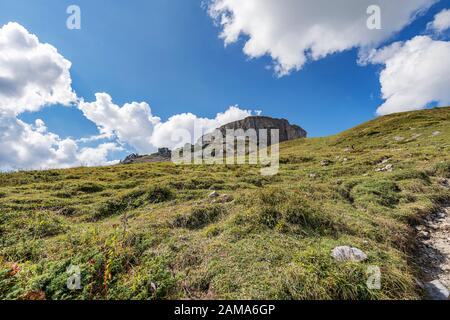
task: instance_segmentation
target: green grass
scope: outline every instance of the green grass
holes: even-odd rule
[[[412,259],[413,225],[450,198],[450,191],[439,183],[440,178],[450,178],[450,107],[381,117],[332,137],[294,140],[281,144],[280,173],[273,177],[260,176],[258,167],[249,165],[179,166],[169,163],[122,165],[100,168],[80,168],[0,174],[0,298],[9,299],[143,299],[420,299],[422,293],[415,280],[420,274]],[[330,256],[331,249],[340,245],[356,246],[367,253],[368,260],[361,263],[336,263]],[[382,272],[382,290],[367,289],[368,266],[379,266]],[[67,267],[77,265],[81,272],[81,290],[67,290]],[[212,190],[231,196],[235,201],[216,205],[207,197]],[[395,167],[392,172],[376,172],[386,160]],[[331,160],[330,166],[321,166],[321,160]]]

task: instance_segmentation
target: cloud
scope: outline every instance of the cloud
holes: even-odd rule
[[[428,25],[428,29],[434,30],[435,31],[439,33],[443,32],[450,28],[450,9],[446,9],[444,10],[443,10],[434,17],[434,21],[430,22]]]
[[[214,119],[202,118],[190,113],[186,113],[174,115],[164,122],[158,117],[152,114],[152,111],[148,103],[144,102],[139,103],[135,102],[125,104],[121,107],[113,103],[111,96],[106,93],[96,93],[96,101],[92,102],[80,101],[79,108],[87,118],[96,124],[101,134],[98,138],[102,138],[110,136],[116,136],[121,143],[127,144],[140,153],[150,153],[155,151],[159,147],[167,147],[172,148],[179,145],[180,141],[176,139],[177,133],[189,133],[193,139],[197,139],[204,133],[209,132],[224,124],[245,118],[253,113],[249,110],[243,110],[234,105],[222,113],[218,113]],[[93,137],[90,139],[95,139],[98,137]]]
[[[74,140],[69,138],[62,139],[54,133],[48,132],[44,122],[38,118],[33,126],[26,123],[13,116],[4,113],[0,113],[0,171],[5,171],[21,169],[35,169],[64,168],[76,166],[92,166],[112,164],[116,162],[109,162],[107,159],[109,152],[118,151],[122,149],[114,143],[101,144],[95,148],[80,148]]]
[[[123,151],[123,148],[118,146],[116,143],[110,143],[104,143],[92,148],[90,147],[82,148],[77,155],[77,159],[80,164],[87,166],[96,166],[111,165],[116,164],[120,161],[116,160],[110,161],[107,160],[108,156],[111,152]]]
[[[450,104],[450,92],[449,88],[450,78],[450,42],[442,41],[437,41],[427,36],[417,36],[410,40],[405,42],[397,42],[378,50],[373,50],[368,56],[364,58],[365,62],[377,64],[382,64],[385,66],[380,75],[380,80],[383,99],[387,100],[378,108],[377,113],[383,115],[398,112],[416,110],[425,108],[432,103],[437,103],[441,105]]]
[[[0,28],[0,111],[16,115],[26,111],[37,111],[46,105],[57,104],[67,105],[76,100],[76,96],[71,87],[71,78],[70,73],[71,63],[67,60],[50,44],[40,43],[38,38],[34,35],[29,33],[24,27],[17,23],[11,22]]]
[[[63,168],[77,166],[91,166],[112,164],[116,161],[108,161],[108,156],[111,152],[123,150],[114,143],[106,143],[90,148],[83,148],[79,146],[79,142],[69,138],[64,139],[55,134],[48,131],[44,121],[37,119],[34,124],[28,124],[16,117],[26,111],[37,112],[44,106],[57,104],[68,105],[76,102],[77,98],[71,86],[71,78],[70,73],[71,63],[58,53],[57,49],[49,44],[41,43],[37,37],[29,32],[18,23],[11,22],[0,28],[0,171],[5,171],[21,169],[36,169]]]
[[[266,55],[270,55],[274,62],[274,69],[279,76],[287,75],[294,70],[300,70],[308,60],[318,60],[336,52],[340,52],[353,48],[364,48],[377,45],[386,40],[413,20],[417,13],[430,7],[437,0],[413,0],[403,1],[381,0],[343,0],[339,1],[319,0],[312,1],[303,0],[210,0],[209,13],[220,25],[222,29],[220,36],[227,45],[238,41],[241,36],[245,37],[244,53],[251,58],[256,58]],[[378,4],[381,9],[381,18],[382,26],[381,30],[369,30],[366,23],[369,16],[367,12],[368,6]]]
[[[112,102],[111,96],[106,93],[97,93],[95,96],[97,101],[89,102],[80,101],[79,108],[87,118],[96,124],[101,134],[106,135],[116,135],[119,140],[128,144],[141,153],[147,153],[155,150],[150,143],[150,139],[153,133],[154,126],[160,122],[160,118],[153,116],[150,106],[145,102],[138,103],[136,102],[128,103],[120,107]]]

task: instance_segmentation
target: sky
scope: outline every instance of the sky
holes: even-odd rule
[[[381,115],[450,104],[450,51],[449,46],[450,0],[341,0],[337,1],[277,0],[135,0],[131,1],[117,0],[1,0],[0,8],[0,170],[32,169],[111,164],[132,152],[149,153],[162,146],[175,147],[170,135],[181,128],[190,131],[194,122],[207,131],[230,121],[257,114],[286,119],[304,128],[311,137],[333,135]],[[365,24],[370,15],[365,11],[373,3],[381,8],[381,29],[371,30]],[[70,15],[66,11],[70,5],[78,5],[81,13],[81,29],[68,29],[66,23]]]

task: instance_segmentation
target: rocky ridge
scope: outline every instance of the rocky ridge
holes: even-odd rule
[[[269,131],[275,129],[279,130],[279,142],[282,142],[307,137],[307,132],[299,126],[290,124],[288,120],[284,119],[279,119],[263,116],[251,116],[244,119],[226,124],[217,129],[212,133],[206,134],[198,140],[196,144],[201,144],[203,148],[210,144],[214,140],[214,136],[218,131],[225,137],[227,130],[242,130],[235,133],[235,137],[239,138],[242,133],[248,130],[253,129],[257,131],[262,129],[266,129]],[[167,148],[160,148],[157,153],[149,155],[144,155],[132,154],[126,157],[121,163],[122,164],[144,163],[151,162],[161,162],[170,161],[172,152]],[[267,141],[269,146],[271,143],[270,136]]]

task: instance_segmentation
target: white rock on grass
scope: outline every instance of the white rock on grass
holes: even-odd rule
[[[384,167],[378,168],[374,170],[377,172],[392,172],[394,168],[395,167],[391,164],[389,164]]]
[[[339,262],[352,261],[356,261],[358,262],[366,260],[368,258],[366,254],[364,252],[357,248],[346,246],[340,246],[333,249],[331,255],[335,260]]]
[[[209,194],[209,198],[215,198],[219,197],[219,193],[216,191],[214,191]]]

